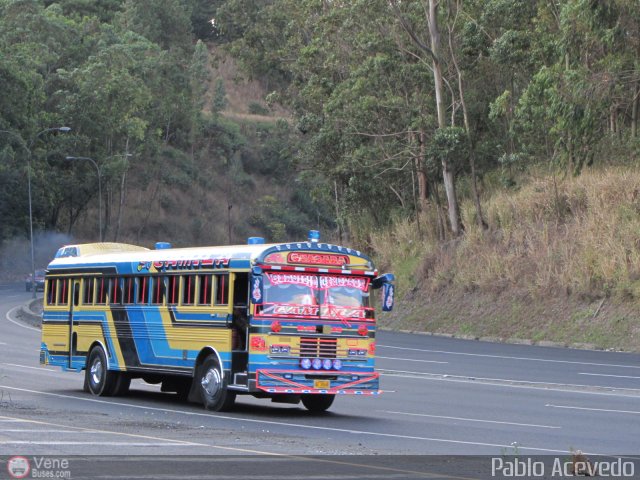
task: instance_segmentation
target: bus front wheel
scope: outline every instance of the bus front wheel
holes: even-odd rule
[[[200,368],[200,374],[197,381],[201,399],[206,409],[214,411],[226,411],[232,408],[235,400],[235,392],[228,391],[222,369],[214,355],[210,355],[205,360]]]
[[[108,371],[107,366],[106,356],[101,346],[96,346],[90,351],[85,372],[85,385],[87,390],[94,395],[99,396],[109,396],[113,394],[118,379],[117,372]]]
[[[301,400],[303,404],[309,411],[316,412],[323,412],[327,410],[332,404],[336,395],[330,394],[307,394],[301,396]]]

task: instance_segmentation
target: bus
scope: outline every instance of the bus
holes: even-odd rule
[[[308,241],[268,244],[260,237],[250,237],[246,245],[182,248],[159,241],[154,249],[118,243],[73,244],[60,248],[46,270],[40,363],[76,372],[84,370],[84,390],[98,396],[115,396],[127,394],[132,379],[139,378],[151,384],[161,384],[161,391],[177,393],[182,399],[203,404],[208,410],[223,411],[231,409],[238,394],[293,404],[301,402],[309,411],[322,412],[330,407],[336,395],[379,395],[379,374],[374,367],[376,322],[372,299],[372,290],[381,290],[382,310],[392,310],[394,299],[393,274],[379,275],[369,257],[357,250],[320,241],[318,231],[311,231]]]

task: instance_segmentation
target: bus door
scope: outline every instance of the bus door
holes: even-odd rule
[[[70,279],[71,287],[71,293],[69,301],[69,343],[68,341],[69,349],[69,368],[73,368],[73,358],[77,350],[77,331],[78,325],[74,322],[77,308],[79,307],[81,282],[77,279]]]

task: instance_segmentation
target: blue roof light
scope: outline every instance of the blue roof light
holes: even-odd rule
[[[172,244],[168,242],[156,242],[155,247],[156,250],[164,249],[168,249],[172,248]]]
[[[317,230],[310,230],[308,234],[308,237],[309,241],[318,243],[320,239],[320,232]]]
[[[249,245],[265,244],[265,239],[262,237],[249,237],[247,243]]]

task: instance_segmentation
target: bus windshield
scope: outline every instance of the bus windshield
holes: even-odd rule
[[[310,274],[277,272],[279,273],[265,273],[263,281],[264,289],[264,303],[256,312],[261,315],[288,316],[307,316],[334,319],[358,319],[373,318],[373,313],[369,303],[369,279],[361,277],[328,275],[314,275]]]

